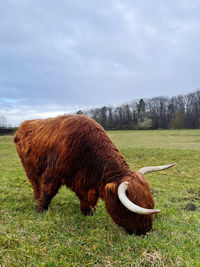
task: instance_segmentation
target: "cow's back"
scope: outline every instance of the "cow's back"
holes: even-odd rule
[[[83,177],[87,178],[87,183],[99,184],[104,178],[107,171],[109,176],[113,177],[113,171],[117,173],[121,172],[123,165],[126,171],[128,167],[123,158],[101,126],[93,120],[83,115],[67,115],[49,119],[26,121],[22,123],[17,132],[14,140],[16,144],[17,150],[28,177],[32,176],[34,178],[41,175],[48,169],[53,176],[64,178],[66,185],[70,187],[73,183],[77,183]]]
[[[61,116],[54,118],[39,120],[32,120],[23,122],[16,133],[14,140],[16,144],[17,151],[20,157],[25,170],[30,170],[37,172],[37,175],[43,172],[47,167],[56,169],[57,172],[66,172],[70,173],[75,166],[77,170],[78,167],[83,168],[83,164],[91,163],[92,155],[97,146],[97,151],[101,150],[101,146],[102,144],[106,145],[105,140],[109,143],[110,141],[102,127],[91,119],[82,115],[67,115],[65,116]]]

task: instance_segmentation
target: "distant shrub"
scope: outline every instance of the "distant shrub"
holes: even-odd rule
[[[143,130],[147,129],[150,129],[152,126],[152,119],[146,118],[143,119],[138,122],[138,125],[139,129],[145,129]]]

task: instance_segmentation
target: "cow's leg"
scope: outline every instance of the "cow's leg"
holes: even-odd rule
[[[89,205],[93,208],[95,207],[99,198],[99,196],[95,189],[90,189],[88,192],[87,197]]]
[[[92,216],[93,214],[94,207],[95,207],[99,197],[94,189],[90,189],[89,191],[82,194],[78,193],[76,193],[80,200],[80,208],[81,212],[85,215]]]
[[[48,175],[48,173],[44,173],[42,177],[42,182],[40,186],[40,195],[38,199],[38,203],[36,207],[37,212],[41,212],[47,210],[53,197],[56,195],[61,185],[60,180],[58,179],[50,179]]]
[[[40,197],[40,185],[39,181],[40,182],[38,177],[33,174],[29,169],[25,168],[26,173],[29,181],[32,185],[34,193],[34,198],[37,199]]]
[[[33,188],[34,194],[34,198],[37,200],[40,196],[40,185],[38,180],[37,182],[34,178],[34,180],[29,178],[29,180],[31,183]]]
[[[93,215],[93,211],[90,206],[87,199],[87,193],[85,192],[75,192],[78,197],[80,201],[80,208],[81,212],[85,215],[89,215],[89,216]]]
[[[92,216],[93,215],[93,211],[88,202],[82,199],[80,199],[80,209],[83,214],[87,216]]]
[[[42,188],[40,196],[38,199],[38,202],[36,208],[37,212],[41,212],[47,210],[48,210],[48,208],[52,199],[57,193],[59,189],[60,185],[56,185],[53,183],[49,183],[41,186],[44,188]]]

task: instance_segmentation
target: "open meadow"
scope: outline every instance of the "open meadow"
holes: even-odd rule
[[[94,216],[83,216],[79,209],[79,200],[72,191],[63,187],[52,201],[49,210],[45,213],[37,214],[35,210],[35,202],[31,185],[28,181],[13,143],[13,136],[0,136],[0,266],[189,266],[200,266],[200,130],[156,130],[154,131],[113,131],[108,133],[132,169],[136,170],[144,166],[177,163],[175,167],[161,172],[146,174],[146,178],[150,184],[154,196],[155,207],[162,211],[154,216],[153,229],[145,236],[128,235],[124,230],[116,225],[107,214],[103,202],[99,200]]]

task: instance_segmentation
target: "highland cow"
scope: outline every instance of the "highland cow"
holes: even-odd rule
[[[128,233],[144,234],[150,230],[152,226],[152,215],[160,211],[154,209],[154,202],[150,188],[143,175],[148,172],[165,169],[173,166],[175,164],[153,167],[145,167],[136,172],[131,170],[123,157],[100,125],[93,120],[83,115],[67,115],[49,119],[39,120],[31,120],[23,122],[16,133],[14,140],[21,161],[34,191],[34,196],[37,201],[36,211],[40,212],[48,209],[51,200],[57,193],[61,185],[65,185],[75,192],[80,201],[80,210],[85,215],[92,215],[99,197],[105,202],[106,210],[115,223],[125,228]]]

